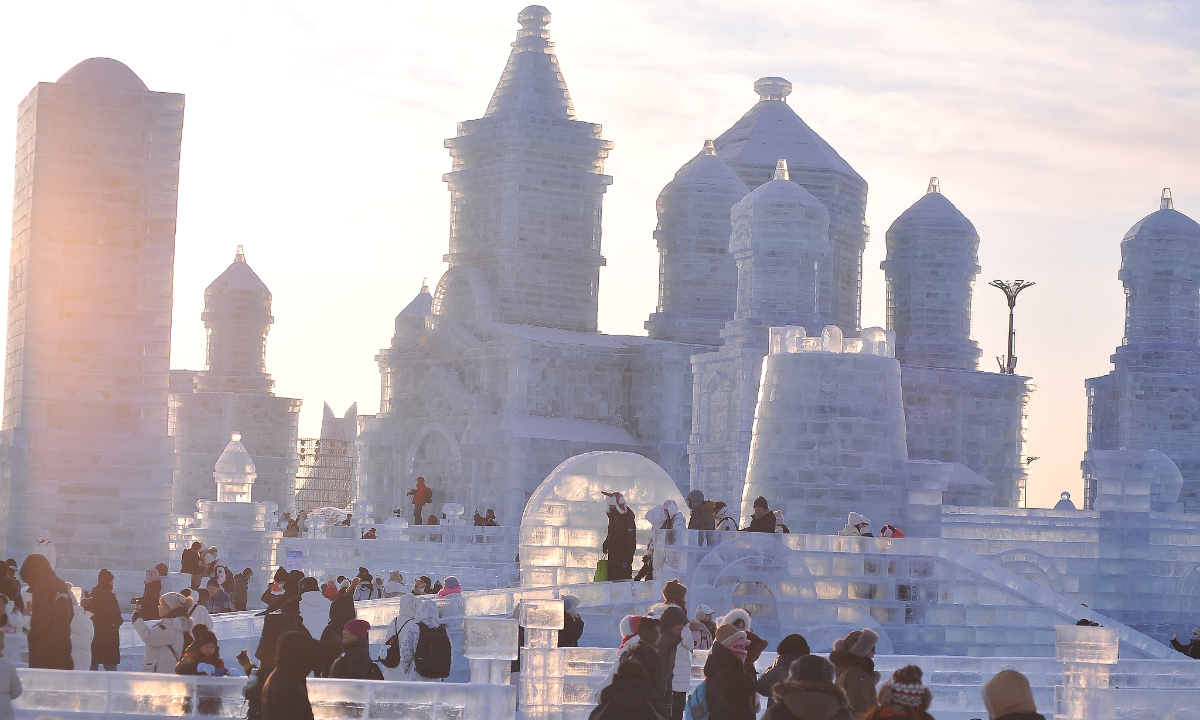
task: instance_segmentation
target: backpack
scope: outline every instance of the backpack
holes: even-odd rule
[[[706,689],[707,681],[705,680],[700,683],[692,694],[688,697],[684,711],[684,716],[685,720],[706,720],[709,715],[709,708]]]
[[[385,649],[385,654],[378,659],[389,669],[393,669],[399,666],[400,660],[399,638],[407,625],[411,620],[411,618],[404,622],[394,635],[387,639],[384,645]]]
[[[419,635],[414,660],[414,668],[422,677],[434,679],[442,679],[449,676],[452,662],[452,647],[445,626],[441,625],[431,628],[422,623],[419,627]]]
[[[385,680],[385,678],[377,663],[373,661],[371,661],[369,670],[371,675],[368,679],[375,680]]]

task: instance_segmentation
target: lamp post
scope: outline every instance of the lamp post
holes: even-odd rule
[[[1002,374],[1014,374],[1017,361],[1014,351],[1015,341],[1014,312],[1018,294],[1023,290],[1034,285],[1032,281],[1017,280],[1010,282],[999,280],[992,280],[989,285],[1002,290],[1005,294],[1008,302],[1009,312],[1009,320],[1007,358],[996,357]]]

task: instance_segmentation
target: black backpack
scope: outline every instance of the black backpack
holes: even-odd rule
[[[414,666],[418,674],[425,678],[438,679],[443,679],[449,676],[452,663],[452,650],[451,643],[444,625],[431,628],[422,623],[419,627],[419,635],[414,660]]]
[[[380,658],[380,662],[389,669],[393,669],[399,666],[401,660],[400,656],[399,641],[400,636],[411,619],[405,621],[395,634],[388,638],[385,643],[386,651],[384,657]]]

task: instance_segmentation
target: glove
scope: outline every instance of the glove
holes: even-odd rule
[[[140,610],[135,610],[132,614],[131,618],[131,622],[140,619]]]
[[[216,675],[216,668],[214,665],[207,663],[200,663],[196,666],[198,674],[211,675]]]

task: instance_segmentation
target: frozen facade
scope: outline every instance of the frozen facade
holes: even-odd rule
[[[233,263],[205,289],[205,309],[201,317],[208,332],[205,371],[173,370],[168,431],[173,438],[178,461],[174,481],[173,513],[186,516],[195,510],[197,501],[216,499],[211,470],[233,432],[239,432],[242,443],[254,457],[257,471],[253,500],[274,502],[281,512],[295,510],[295,484],[298,465],[297,440],[301,400],[276,396],[265,363],[267,334],[273,322],[270,291],[246,261],[242,246],[238,246]]]
[[[601,137],[601,126],[578,120],[548,37],[549,11],[532,5],[519,14],[521,29],[484,117],[459,124],[457,137],[446,141],[454,163],[445,179],[451,192],[452,220],[448,268],[432,294],[425,289],[397,316],[392,344],[377,356],[382,378],[380,413],[365,423],[359,439],[360,465],[359,500],[372,505],[378,516],[398,507],[411,514],[406,494],[422,476],[433,492],[432,506],[460,502],[468,514],[494,507],[500,523],[515,526],[536,486],[565,458],[594,450],[620,450],[641,453],[664,467],[680,488],[688,488],[687,448],[691,393],[688,362],[694,346],[642,337],[604,335],[596,332],[602,197],[611,177],[602,174],[611,143]]]
[[[160,561],[168,546],[173,458],[167,420],[174,247],[184,95],[152,91],[124,64],[105,57],[81,61],[54,83],[39,83],[19,106],[5,377],[3,440],[4,458],[0,497],[7,557],[22,557],[31,551],[40,530],[50,529],[57,545],[58,567],[144,569]]]
[[[886,233],[887,259],[881,263],[887,283],[887,328],[895,332],[895,357],[900,361],[909,458],[963,464],[992,484],[985,492],[945,498],[948,504],[1020,506],[1026,481],[1025,444],[1027,403],[1032,387],[1027,377],[978,371],[979,347],[970,337],[972,294],[978,267],[979,236],[971,222],[941,193],[938,178],[931,178],[926,194],[895,220]]]
[[[1169,190],[1165,189],[1158,210],[1134,224],[1121,242],[1122,265],[1118,275],[1126,294],[1125,337],[1111,358],[1115,368],[1107,375],[1087,380],[1088,415],[1087,450],[1161,451],[1175,463],[1185,480],[1178,498],[1189,512],[1200,512],[1200,224],[1174,209]],[[1086,506],[1091,508],[1092,494],[1085,498]]]

